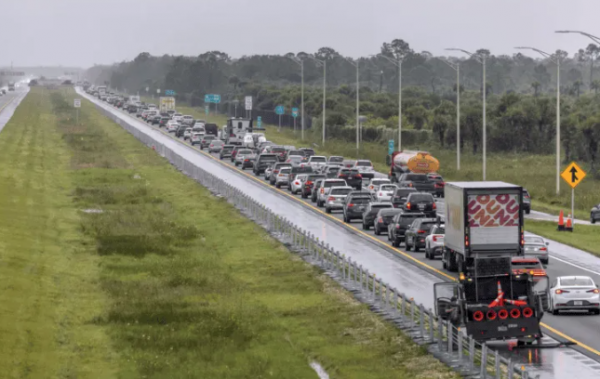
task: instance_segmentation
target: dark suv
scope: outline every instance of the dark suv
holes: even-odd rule
[[[444,197],[444,193],[445,183],[443,178],[441,175],[434,173],[430,173],[426,175],[432,183],[433,181],[434,189],[433,195],[437,197]]]
[[[420,192],[424,192],[435,193],[435,185],[433,181],[429,179],[428,174],[405,173],[407,174],[402,174],[398,180],[398,186],[402,188],[403,187],[415,188]]]
[[[346,180],[347,185],[357,189],[358,190],[362,190],[362,176],[357,169],[342,168],[338,173],[337,178]]]
[[[343,212],[343,216],[344,222],[349,223],[354,219],[362,219],[364,213],[368,205],[372,200],[371,194],[367,192],[351,192],[346,198],[344,203]]]
[[[388,202],[372,202],[367,205],[363,214],[362,220],[362,226],[363,230],[368,230],[374,225],[377,215],[381,209],[392,208],[392,204]]]
[[[322,180],[326,179],[326,176],[321,174],[309,174],[306,181],[303,184],[301,191],[301,197],[303,198],[307,198],[311,195],[312,195],[313,188],[317,180]]]
[[[523,195],[522,208],[524,213],[529,214],[530,214],[531,210],[531,197],[529,193],[526,189],[523,189]]]
[[[374,234],[379,235],[383,232],[388,232],[388,226],[396,215],[403,212],[403,209],[391,208],[384,208],[379,210],[374,225]]]
[[[420,212],[424,213],[428,217],[436,217],[436,210],[437,206],[433,197],[430,193],[415,192],[408,195],[406,202],[403,206],[403,209],[407,212]]]
[[[221,150],[219,154],[219,158],[222,160],[222,159],[227,157],[231,157],[232,152],[234,148],[234,146],[232,145],[224,145]]]
[[[397,189],[396,189],[392,197],[392,203],[395,208],[403,208],[404,205],[409,194],[413,193],[418,191],[414,188],[399,188]]]
[[[430,218],[418,218],[412,223],[405,233],[405,245],[407,250],[409,251],[414,248],[414,252],[418,252],[421,247],[425,248],[426,244],[425,240],[430,231],[432,227],[438,224],[438,220]]]
[[[260,154],[256,159],[255,163],[253,167],[253,173],[257,176],[261,174],[265,171],[268,166],[276,162],[278,162],[278,159],[276,154]]]
[[[392,221],[388,226],[388,239],[394,247],[399,247],[400,243],[404,242],[405,236],[405,232],[414,221],[419,218],[425,218],[425,213],[409,213],[404,211],[394,216]]]

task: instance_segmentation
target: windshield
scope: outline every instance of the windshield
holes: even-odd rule
[[[410,199],[409,197],[408,201],[413,202],[433,202],[433,198],[432,195],[428,194],[411,194]]]
[[[303,157],[297,156],[290,156],[288,159],[293,162],[297,162],[302,161]]]
[[[334,156],[329,158],[329,162],[336,163],[342,163],[344,159],[343,157],[336,157]]]
[[[445,234],[445,228],[443,227],[435,227],[432,231],[433,234]]]
[[[565,287],[570,286],[594,286],[594,282],[589,278],[581,277],[576,277],[572,278],[561,278],[560,281],[561,286]]]
[[[263,156],[260,158],[262,162],[272,162],[277,161],[277,157],[275,156]]]
[[[243,149],[238,151],[238,155],[249,154],[253,153],[252,152],[251,150],[247,149]]]
[[[232,151],[234,147],[230,146],[224,146],[223,148],[223,152],[227,152]]]
[[[308,175],[308,180],[311,181],[315,181],[321,179],[321,180],[325,178],[324,177],[323,175],[310,175],[309,177]]]
[[[215,136],[209,135],[207,136],[205,136],[204,139],[207,140],[212,140],[216,138]]]
[[[387,184],[388,185],[383,185],[380,187],[380,191],[394,191],[397,187],[395,185],[391,185]]]
[[[373,209],[392,208],[392,204],[390,203],[387,203],[383,204],[372,204],[371,207]]]
[[[350,188],[333,188],[330,193],[332,195],[347,195],[353,190]]]
[[[280,170],[280,174],[289,174],[291,172],[291,168],[285,167]]]
[[[527,237],[526,235],[525,240],[524,238],[526,244],[544,244],[544,242],[542,238],[536,237]]]
[[[356,166],[366,166],[371,167],[372,165],[373,164],[369,161],[357,161]]]
[[[346,184],[346,182],[341,180],[337,181],[325,181],[323,186],[324,188],[328,188],[338,186],[345,186]]]
[[[324,157],[316,157],[312,156],[310,161],[313,162],[324,162],[322,163],[326,162],[326,158]]]
[[[354,197],[356,198],[352,198],[351,202],[357,204],[368,204],[371,200],[370,198],[366,197]]]
[[[433,223],[421,223],[421,224],[419,228],[421,229],[419,230],[423,230],[427,232],[431,230],[431,228],[435,226],[437,224]]]

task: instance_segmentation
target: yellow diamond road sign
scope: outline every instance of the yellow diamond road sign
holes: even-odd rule
[[[585,178],[586,174],[574,161],[562,172],[561,176],[573,189]]]

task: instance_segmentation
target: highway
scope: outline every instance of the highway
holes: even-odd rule
[[[427,261],[422,254],[391,248],[386,236],[374,236],[372,232],[364,232],[357,221],[351,225],[344,224],[339,214],[328,215],[310,202],[289,194],[286,189],[278,190],[248,172],[243,173],[227,161],[221,162],[205,153],[189,146],[160,129],[149,126],[141,121],[111,106],[80,92],[84,96],[112,114],[111,118],[133,125],[161,143],[176,148],[184,158],[202,167],[241,189],[273,210],[308,230],[386,281],[428,307],[433,305],[432,285],[441,280],[454,280],[454,276],[442,270],[440,261]],[[600,374],[600,317],[587,315],[555,316],[546,313],[544,317],[544,329],[547,334],[561,341],[574,340],[580,345],[573,348],[541,348],[513,349],[512,344],[496,343],[489,345],[523,363],[530,363],[543,378],[561,378],[576,374],[579,378],[596,377]],[[551,259],[548,271],[550,276],[578,274],[591,276],[600,283],[600,260],[576,249],[566,247],[551,241],[550,249]],[[544,343],[553,343],[548,337]]]
[[[15,91],[8,92],[4,95],[0,96],[0,132],[12,116],[16,108],[28,92],[30,88],[23,84],[18,86]]]

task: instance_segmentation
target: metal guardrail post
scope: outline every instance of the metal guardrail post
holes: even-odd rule
[[[480,375],[483,379],[486,377],[487,367],[487,347],[485,343],[482,344],[481,353],[481,358]]]
[[[429,321],[429,337],[430,343],[433,343],[435,340],[435,335],[433,317],[434,314],[430,309],[428,313]]]
[[[425,328],[424,323],[425,325],[424,316],[424,309],[422,304],[419,304],[419,317],[420,337],[424,339],[425,339]]]
[[[501,373],[500,358],[498,350],[496,350],[494,351],[495,361],[495,375],[496,379],[501,379]]]
[[[384,283],[383,288],[384,293],[385,291],[385,299],[384,306],[387,311],[389,308],[389,287],[387,283]]]
[[[463,341],[464,339],[461,333],[457,329],[458,347],[458,362],[462,367],[463,361]]]
[[[508,358],[507,363],[508,379],[513,379],[514,373],[514,364],[511,358]]]
[[[411,298],[409,301],[410,309],[411,320],[410,321],[410,326],[412,329],[415,325],[415,308],[414,299]]]
[[[475,366],[475,340],[471,337],[473,336],[469,336],[468,343],[469,341],[469,366],[470,368],[474,368]]]
[[[440,352],[443,350],[443,321],[441,317],[439,315],[437,320],[438,324],[438,337],[439,335],[438,342],[438,348]]]
[[[376,275],[374,272],[372,275],[372,283],[373,289],[372,293],[373,297],[373,300],[376,300]]]
[[[361,291],[362,293],[364,288],[363,281],[363,266],[361,265],[359,267],[360,285]]]
[[[453,351],[453,332],[454,326],[449,322],[446,323],[447,337],[448,341],[447,342],[447,350],[450,355]]]

